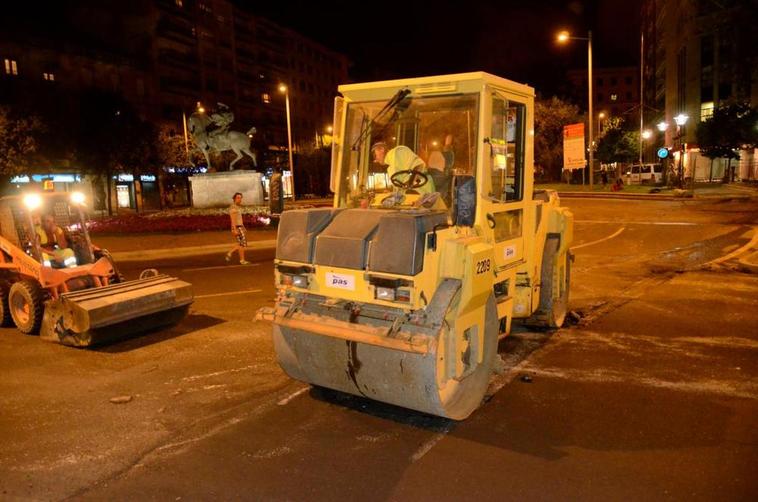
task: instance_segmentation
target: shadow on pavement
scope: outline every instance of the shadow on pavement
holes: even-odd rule
[[[109,353],[120,353],[134,350],[157,343],[172,339],[196,331],[208,328],[226,322],[226,320],[219,318],[202,314],[190,314],[177,325],[167,328],[157,328],[131,338],[105,346],[95,348],[93,351]]]

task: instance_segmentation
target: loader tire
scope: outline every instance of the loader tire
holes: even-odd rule
[[[8,327],[13,325],[13,321],[11,317],[8,299],[9,293],[9,284],[4,282],[0,284],[0,327]]]
[[[23,280],[13,284],[10,288],[8,299],[10,314],[16,326],[22,333],[29,334],[38,334],[43,318],[44,310],[45,292],[37,282],[32,280]]]
[[[560,242],[558,237],[548,237],[544,248],[541,272],[540,302],[536,316],[537,324],[549,328],[560,328],[564,323],[568,310],[568,301],[570,282],[570,269],[571,263],[568,251],[562,257],[557,257]]]

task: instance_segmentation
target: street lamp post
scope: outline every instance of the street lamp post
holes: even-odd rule
[[[580,40],[588,42],[588,136],[589,158],[589,185],[591,191],[593,187],[594,152],[593,125],[593,88],[592,65],[592,32],[588,31],[587,37],[574,37],[570,35],[568,31],[562,31],[557,36],[558,43],[565,43],[570,40]]]
[[[680,113],[680,114],[674,117],[675,122],[677,126],[677,139],[679,142],[679,176],[678,183],[680,188],[683,188],[684,178],[684,170],[683,161],[685,150],[685,144],[682,140],[683,131],[681,130],[688,120],[688,116],[685,114]],[[694,180],[694,172],[693,174],[693,182]]]
[[[285,98],[286,113],[287,123],[288,143],[289,165],[292,187],[292,200],[295,201],[295,184],[294,169],[292,145],[291,122],[289,97],[288,88],[285,84],[279,84],[279,91],[285,94]]]
[[[188,163],[191,164],[190,152],[189,147],[189,142],[187,120],[186,114],[183,110],[182,112],[183,130],[185,147],[185,151]],[[199,100],[196,105],[196,112],[201,114],[205,113],[205,109]]]
[[[665,133],[668,128],[669,124],[665,121],[660,121],[657,125],[658,130],[664,135],[664,141],[663,139],[664,147],[666,142],[665,139]],[[664,180],[668,185],[668,177],[667,173],[668,169],[666,169],[664,173]],[[669,163],[669,162],[664,159],[664,163],[667,167]]]

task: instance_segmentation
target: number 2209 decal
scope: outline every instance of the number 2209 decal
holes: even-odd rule
[[[486,272],[490,270],[490,259],[486,259],[481,261],[476,262],[476,274],[481,274]]]

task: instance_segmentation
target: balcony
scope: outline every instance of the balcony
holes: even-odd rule
[[[195,36],[193,32],[193,27],[188,23],[177,22],[176,18],[170,18],[162,16],[158,23],[156,31],[158,35],[178,41],[182,43],[195,43]]]

